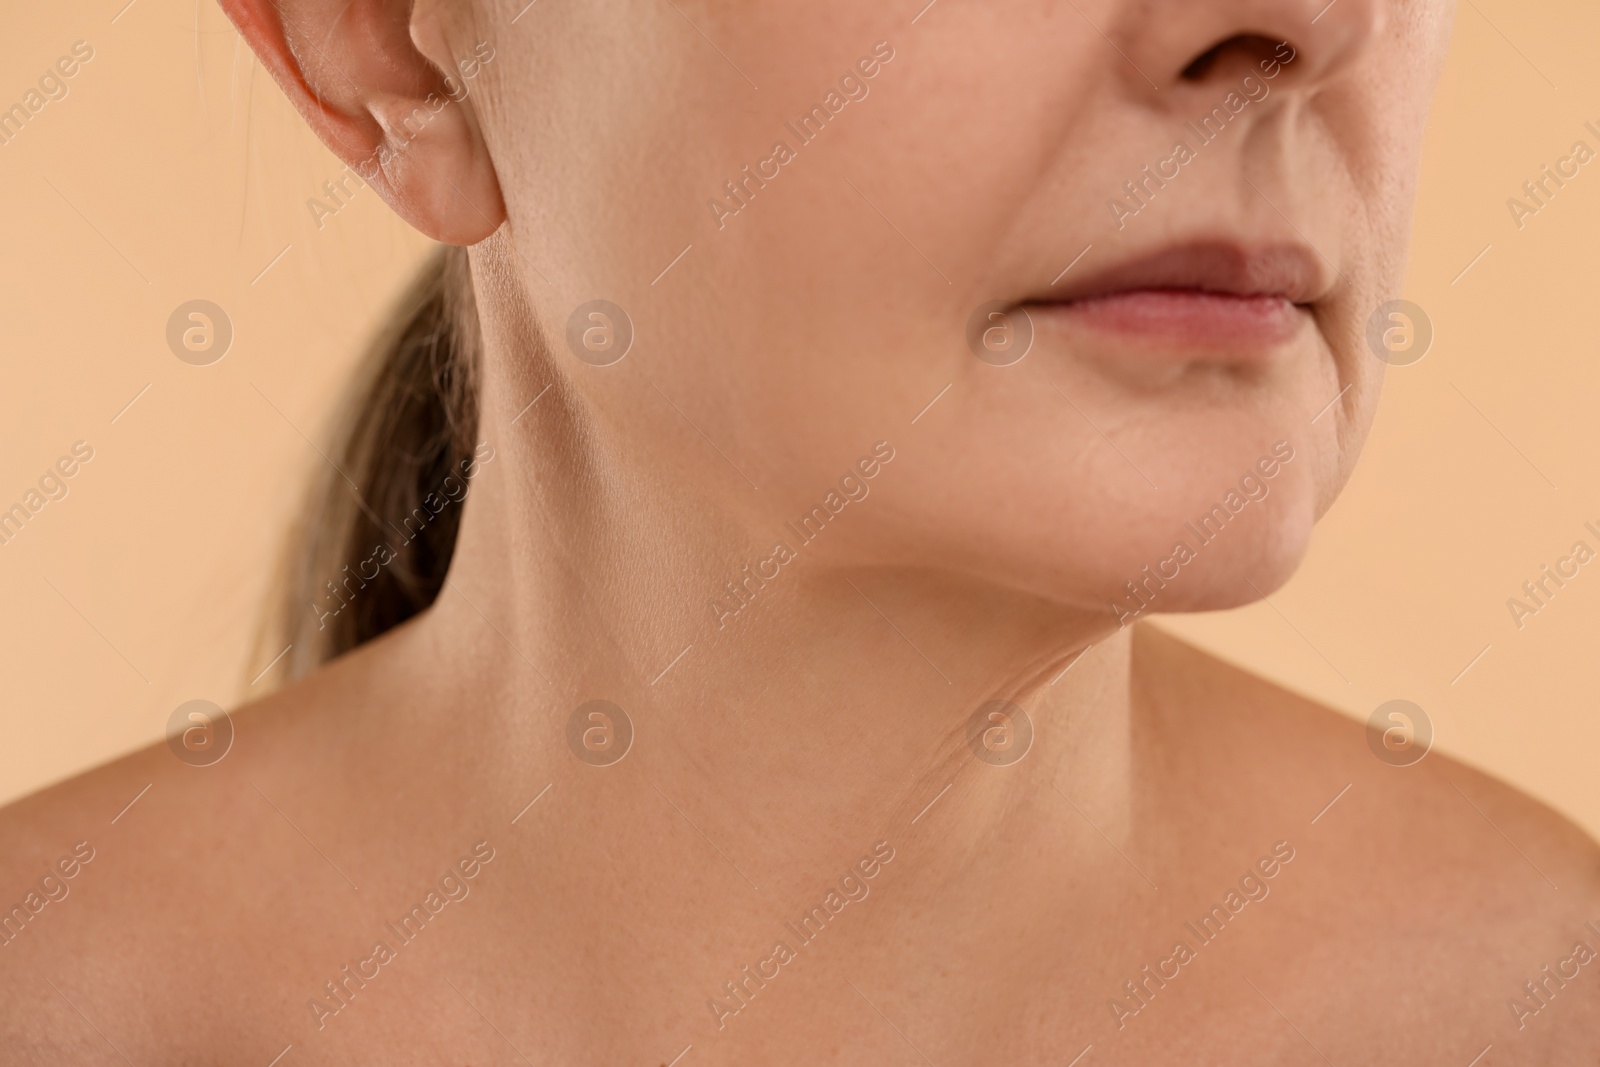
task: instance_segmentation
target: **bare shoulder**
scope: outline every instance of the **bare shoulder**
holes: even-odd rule
[[[1350,788],[1337,804],[1367,791],[1397,817],[1389,821],[1413,848],[1448,847],[1449,831],[1481,825],[1548,859],[1551,867],[1574,887],[1600,885],[1600,844],[1568,819],[1523,792],[1428,748],[1431,726],[1421,717],[1397,709],[1382,732],[1210,655],[1156,628],[1144,626],[1135,635],[1135,664],[1147,709],[1187,743],[1250,765],[1238,768],[1244,778],[1283,789],[1300,782],[1314,800],[1328,785]]]
[[[1515,788],[1416,743],[1423,724],[1386,718],[1391,735],[1263,680],[1146,625],[1135,635],[1134,658],[1140,720],[1164,740],[1156,758],[1162,780],[1195,802],[1196,822],[1250,827],[1249,834],[1293,842],[1306,880],[1298,892],[1282,894],[1279,932],[1298,946],[1284,979],[1316,986],[1318,975],[1341,974],[1342,1009],[1383,1017],[1398,1003],[1408,1006],[1394,1025],[1463,1027],[1464,1063],[1490,1043],[1543,1063],[1600,1047],[1600,846],[1572,821]]]
[[[140,816],[170,796],[191,816],[180,826],[168,827],[190,841],[210,822],[229,818],[227,807],[198,801],[212,796],[220,782],[236,780],[250,769],[261,771],[279,754],[294,747],[311,719],[337,731],[337,721],[329,716],[348,671],[342,663],[251,703],[226,712],[214,705],[191,712],[189,728],[181,738],[164,740],[85,772],[0,808],[0,888],[28,879],[28,872],[53,867],[63,844],[93,853],[118,836],[137,836],[152,833],[152,821]],[[87,858],[81,865],[86,871],[95,861]]]
[[[357,737],[364,706],[381,702],[381,686],[358,655],[209,724],[211,750],[198,735],[190,748],[160,742],[0,809],[0,1044],[30,1064],[117,1061],[111,1049],[138,1062],[171,1062],[224,1047],[268,1062],[279,1050],[240,1013],[212,1011],[222,1004],[275,1002],[293,960],[292,944],[306,942],[346,914],[343,869],[365,822],[352,799],[361,789]],[[184,1003],[204,1009],[184,1020]],[[376,699],[353,699],[363,689]]]

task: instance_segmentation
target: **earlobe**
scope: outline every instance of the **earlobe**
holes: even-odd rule
[[[429,150],[437,152],[445,164],[432,175],[419,175],[428,180],[418,192],[428,198],[436,224],[432,230],[412,220],[412,224],[442,242],[461,245],[476,244],[493,234],[507,217],[502,192],[471,98],[472,84],[496,53],[484,40],[453,50],[434,5],[418,3],[411,11],[410,36],[418,52],[439,72],[439,84],[427,102],[436,124],[442,124]]]
[[[499,227],[506,214],[496,173],[480,133],[464,99],[458,102],[440,92],[422,100],[389,96],[372,98],[368,109],[382,132],[382,140],[364,165],[363,176],[372,182],[399,215],[425,235],[449,244],[472,245],[488,237]]]
[[[415,11],[411,0],[220,0],[225,12],[320,139],[367,181],[400,216],[427,236],[450,244],[471,245],[493,234],[506,216],[497,176],[476,119],[470,88],[460,79],[448,39],[435,13]]]

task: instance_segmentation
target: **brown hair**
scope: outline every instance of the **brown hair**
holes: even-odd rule
[[[437,505],[452,474],[464,484],[478,421],[476,388],[479,334],[466,248],[443,246],[432,254],[371,346],[343,406],[340,437],[328,454],[285,558],[270,655],[289,645],[282,676],[293,679],[394,627],[427,608],[440,592],[454,548],[462,509],[452,502],[433,510],[423,504],[430,496]]]

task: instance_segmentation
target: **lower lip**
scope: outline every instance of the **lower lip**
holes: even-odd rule
[[[1207,359],[1217,362],[1250,362],[1292,339],[1303,326],[1303,314],[1292,301],[1277,295],[1239,295],[1189,290],[1136,290],[1063,303],[1027,305],[1029,316],[1155,343],[1160,347],[1181,350],[1184,359]]]

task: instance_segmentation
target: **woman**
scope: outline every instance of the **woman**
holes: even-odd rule
[[[1450,29],[1444,0],[879,2],[224,0],[234,23],[322,139],[414,226],[448,246],[396,316],[299,548],[288,614],[291,684],[222,720],[189,708],[172,740],[10,807],[1,821],[6,891],[4,1044],[17,1063],[473,1063],[1571,1063],[1600,1047],[1592,958],[1600,937],[1596,847],[1550,811],[1434,753],[1399,712],[1370,732],[1139,625],[1148,613],[1226,608],[1272,594],[1350,472],[1376,402],[1387,303],[1397,297],[1426,105]]]

